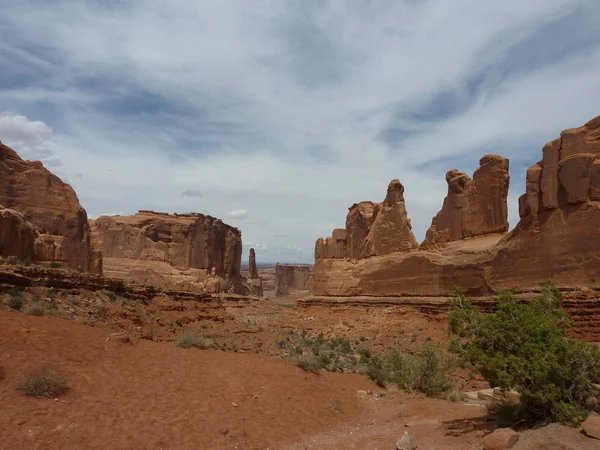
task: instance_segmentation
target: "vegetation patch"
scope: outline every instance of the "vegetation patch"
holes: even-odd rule
[[[283,357],[295,363],[304,370],[317,373],[320,369],[332,372],[353,372],[366,373],[367,364],[371,357],[371,350],[359,346],[359,341],[353,342],[344,338],[336,338],[326,339],[322,332],[315,336],[304,330],[300,333],[291,330],[281,339],[276,344],[279,350],[283,351]]]
[[[503,291],[498,293],[497,311],[493,314],[484,315],[458,290],[453,297],[449,317],[449,327],[455,338],[451,343],[451,351],[459,355],[465,364],[475,369],[493,386],[498,386],[505,390],[514,389],[521,394],[521,404],[517,411],[507,410],[502,413],[504,422],[517,421],[540,422],[559,422],[570,425],[578,424],[587,417],[585,402],[592,394],[596,397],[600,394],[594,385],[600,382],[600,348],[571,338],[566,334],[572,323],[568,315],[561,307],[562,295],[550,281],[543,289],[540,297],[529,302],[519,302],[514,295]]]
[[[44,316],[45,312],[44,308],[38,303],[32,303],[28,305],[24,309],[23,313],[34,316]]]
[[[65,393],[68,389],[66,379],[62,373],[56,369],[50,367],[46,367],[27,375],[20,379],[16,385],[16,390],[30,396],[39,397],[56,397]]]
[[[372,358],[368,365],[367,375],[381,387],[390,382],[410,392],[422,392],[428,395],[435,396],[450,392],[452,388],[451,375],[456,366],[454,359],[444,356],[439,349],[431,345],[425,345],[419,354],[414,355],[395,349],[385,356]]]
[[[12,309],[19,311],[21,310],[25,302],[22,292],[17,288],[12,288],[8,291],[9,297],[7,304]]]
[[[213,340],[199,335],[196,333],[189,331],[185,331],[173,342],[176,347],[188,349],[193,347],[201,349],[211,349],[215,347],[215,344]]]

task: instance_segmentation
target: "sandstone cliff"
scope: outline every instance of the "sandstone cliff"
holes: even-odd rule
[[[480,161],[480,166],[475,172],[472,179],[465,174],[455,169],[447,172],[448,193],[443,203],[442,209],[434,218],[431,226],[427,232],[423,245],[439,244],[475,236],[508,231],[508,213],[507,200],[509,184],[509,163],[508,159],[495,155],[486,155]]]
[[[104,257],[104,270],[107,275],[157,287],[197,291],[202,291],[204,282],[212,268],[221,279],[221,290],[227,292],[233,287],[234,292],[245,293],[240,274],[242,246],[241,233],[238,229],[225,224],[220,220],[213,217],[195,213],[185,214],[172,214],[149,211],[140,211],[132,216],[103,216],[92,222],[92,233],[95,246],[102,250]]]
[[[499,244],[497,253],[491,263],[490,282],[496,285],[501,284],[508,287],[529,285],[551,278],[562,285],[595,286],[600,284],[600,263],[598,257],[600,247],[600,115],[582,127],[562,131],[561,137],[546,144],[543,148],[543,159],[526,171],[526,193],[519,198],[520,223]]]
[[[325,239],[321,238],[316,242],[315,251],[315,259],[345,258],[363,258],[383,255],[418,248],[418,244],[412,232],[411,224],[406,211],[404,197],[404,186],[396,179],[389,183],[385,200],[378,205],[371,202],[361,202],[350,207],[346,220],[346,229],[334,229],[332,236]]]
[[[471,295],[487,295],[500,288],[521,292],[534,291],[551,278],[565,289],[591,288],[600,290],[600,264],[598,257],[600,248],[600,116],[579,128],[563,131],[561,138],[544,145],[542,160],[527,171],[527,193],[520,198],[521,220],[513,231],[506,235],[506,195],[508,187],[508,160],[495,156],[484,157],[472,180],[457,171],[451,171],[448,176],[449,192],[441,212],[435,218],[426,243],[445,245],[426,245],[419,249],[407,248],[366,258],[369,252],[348,250],[349,228],[335,231],[331,239],[317,241],[315,253],[314,294],[323,296],[419,297],[447,297],[456,286],[462,286]],[[352,222],[359,224],[356,228],[363,236],[379,206],[363,202],[351,208]],[[400,236],[405,236],[406,214],[399,218]]]
[[[36,236],[35,252],[25,256],[42,261],[59,261],[74,269],[80,268],[86,271],[101,272],[101,256],[93,251],[86,211],[80,204],[77,196],[71,186],[49,171],[38,161],[25,161],[12,149],[0,142],[0,203],[3,207],[20,212],[25,220],[35,228]],[[7,257],[8,248],[3,246],[1,253]]]
[[[275,292],[276,296],[283,296],[300,291],[306,294],[312,290],[313,280],[313,267],[309,265],[291,264],[283,264],[277,263],[275,271]]]

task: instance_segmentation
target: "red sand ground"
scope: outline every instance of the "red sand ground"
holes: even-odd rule
[[[12,311],[0,311],[0,364],[7,374],[0,382],[2,405],[0,411],[1,449],[197,449],[392,449],[397,435],[407,430],[417,439],[420,449],[481,449],[481,437],[496,425],[485,418],[485,409],[478,404],[453,403],[395,392],[384,392],[381,398],[357,393],[357,389],[378,389],[362,375],[324,373],[317,375],[304,372],[293,365],[275,357],[228,352],[177,349],[172,344],[139,340],[126,344],[107,339],[113,331],[105,328],[91,327],[61,319],[29,316]],[[15,383],[24,373],[45,365],[53,365],[66,375],[71,391],[57,400],[29,398],[15,391]],[[597,441],[581,436],[578,430],[557,426],[523,434],[515,450],[529,449],[536,442],[561,442],[582,450],[599,448]]]

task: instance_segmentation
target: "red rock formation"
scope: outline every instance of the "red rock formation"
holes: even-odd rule
[[[275,275],[275,286],[276,296],[283,296],[288,295],[294,291],[302,291],[306,293],[312,290],[313,278],[313,267],[309,265],[289,264],[282,264],[278,263],[276,266]]]
[[[396,179],[390,182],[384,202],[379,204],[375,204],[371,202],[361,202],[350,207],[346,220],[346,229],[334,229],[331,237],[325,239],[321,238],[316,242],[315,251],[315,259],[365,258],[418,248],[418,244],[411,230],[411,224],[406,212],[404,197],[404,186]]]
[[[249,278],[251,279],[255,279],[259,278],[259,277],[256,264],[256,256],[254,248],[249,249]]]
[[[434,221],[435,229],[428,237],[431,243],[446,242],[443,246],[427,245],[418,250],[396,251],[368,258],[342,259],[330,251],[331,245],[321,239],[316,243],[314,281],[314,295],[343,297],[354,296],[398,298],[420,298],[447,297],[457,285],[465,288],[470,295],[488,295],[501,288],[519,292],[535,291],[550,278],[565,290],[577,290],[583,287],[600,290],[600,185],[600,116],[579,128],[562,132],[561,138],[543,146],[543,160],[526,171],[527,191],[519,201],[521,221],[509,234],[498,233],[506,227],[505,201],[508,184],[507,161],[499,157],[484,157],[473,180],[454,170],[448,174],[449,193],[441,212]],[[334,233],[336,251],[347,251],[349,237]],[[471,185],[476,186],[476,194],[470,193]],[[470,211],[465,212],[466,203]]]
[[[262,297],[263,295],[263,289],[262,280],[259,276],[256,264],[256,256],[254,248],[251,248],[249,252],[249,277],[247,281],[249,286],[251,295]]]
[[[23,161],[15,151],[0,143],[0,202],[4,207],[21,212],[26,221],[30,222],[41,235],[37,247],[37,255],[41,260],[64,261],[68,267],[97,272],[101,271],[101,256],[94,253],[92,248],[86,210],[82,208],[72,187],[43,167],[42,162]]]
[[[150,283],[155,286],[200,291],[209,271],[214,268],[218,277],[222,278],[221,291],[229,291],[232,284],[235,291],[241,293],[245,292],[241,282],[240,270],[242,249],[241,232],[237,229],[225,224],[221,220],[201,214],[172,214],[149,211],[140,211],[132,216],[103,216],[92,222],[92,232],[95,245],[104,252],[104,269],[107,275],[143,283]]]
[[[32,224],[27,222],[22,214],[14,210],[7,209],[0,205],[0,256],[15,256],[20,262],[29,259],[35,259],[35,245],[38,234]]]
[[[599,283],[600,264],[597,257],[600,250],[600,206],[598,195],[600,184],[598,173],[600,166],[600,115],[582,127],[563,131],[560,138],[546,144],[543,149],[543,159],[527,170],[526,193],[522,195],[519,201],[521,220],[515,229],[499,243],[499,250],[492,262],[490,279],[492,283],[512,287],[532,286],[550,278],[563,285],[593,286]]]
[[[431,226],[427,232],[423,245],[440,244],[481,235],[506,232],[508,228],[508,215],[507,200],[509,184],[509,161],[505,158],[495,155],[486,155],[480,161],[480,167],[475,172],[472,179],[465,174],[454,169],[445,174],[448,185],[448,194],[444,201],[442,209],[433,220]]]

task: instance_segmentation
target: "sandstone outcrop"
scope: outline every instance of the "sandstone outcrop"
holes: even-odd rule
[[[109,276],[130,280],[137,283],[148,284],[163,288],[179,289],[200,292],[204,289],[205,282],[211,270],[215,269],[215,276],[219,278],[220,291],[228,292],[233,285],[235,293],[246,293],[240,273],[242,246],[241,233],[238,229],[225,224],[220,220],[213,217],[195,213],[185,214],[170,214],[143,210],[132,216],[103,216],[91,222],[94,245],[103,251],[103,265],[105,273]],[[215,289],[212,282],[211,289]]]
[[[519,293],[535,292],[550,278],[563,290],[577,292],[582,288],[600,291],[600,260],[600,144],[600,116],[580,128],[563,131],[561,138],[544,145],[543,159],[526,171],[526,192],[519,200],[521,220],[510,233],[501,233],[506,227],[505,201],[508,185],[508,160],[495,156],[484,157],[472,180],[456,171],[449,172],[449,193],[441,212],[434,220],[435,230],[425,242],[444,245],[425,245],[418,249],[408,248],[368,257],[368,252],[348,252],[350,229],[336,230],[331,238],[317,241],[315,252],[314,285],[315,304],[323,303],[323,298],[339,297],[341,302],[350,297],[380,298],[382,303],[409,302],[412,297],[422,303],[428,298],[446,300],[456,286],[462,286],[470,296],[488,296],[501,287]],[[352,223],[362,224],[355,228],[364,234],[365,224],[374,223],[372,216],[377,216],[377,206],[365,202],[351,207]],[[591,314],[596,322],[600,323],[598,311],[587,305],[586,314]],[[470,183],[476,186],[476,194],[468,194]],[[405,216],[399,218],[401,228],[406,222]],[[465,204],[470,205],[470,212],[465,214]],[[454,208],[459,200],[463,202],[461,208]]]
[[[27,221],[22,214],[15,210],[7,209],[0,205],[0,255],[7,256],[14,256],[17,260],[22,261],[35,258],[35,247],[38,234],[32,224]]]
[[[406,211],[404,197],[404,186],[396,179],[389,183],[385,200],[379,204],[371,202],[361,202],[350,207],[346,220],[346,228],[333,230],[332,236],[317,241],[315,248],[315,259],[336,259],[362,258],[385,255],[392,253],[418,248],[418,244],[412,232],[411,224]]]
[[[275,296],[283,296],[300,292],[307,293],[312,290],[313,280],[313,267],[309,265],[289,264],[283,264],[277,263],[275,271]]]
[[[256,264],[256,256],[254,248],[251,248],[249,252],[249,264],[248,268],[249,272],[249,276],[247,282],[249,286],[251,295],[262,297],[263,295],[263,291],[262,280],[259,276]]]
[[[434,218],[431,226],[427,232],[423,245],[439,244],[471,237],[495,233],[502,233],[508,231],[508,213],[507,200],[510,176],[508,159],[495,155],[486,155],[480,161],[480,166],[475,172],[472,179],[465,174],[454,169],[447,172],[448,193],[443,203],[442,209]]]
[[[0,142],[0,202],[5,208],[15,210],[21,213],[26,221],[30,223],[38,233],[35,254],[27,256],[43,261],[55,261],[64,262],[69,268],[95,272],[101,272],[101,256],[92,250],[90,233],[86,210],[81,206],[73,188],[48,170],[38,161],[25,161],[12,149]]]

